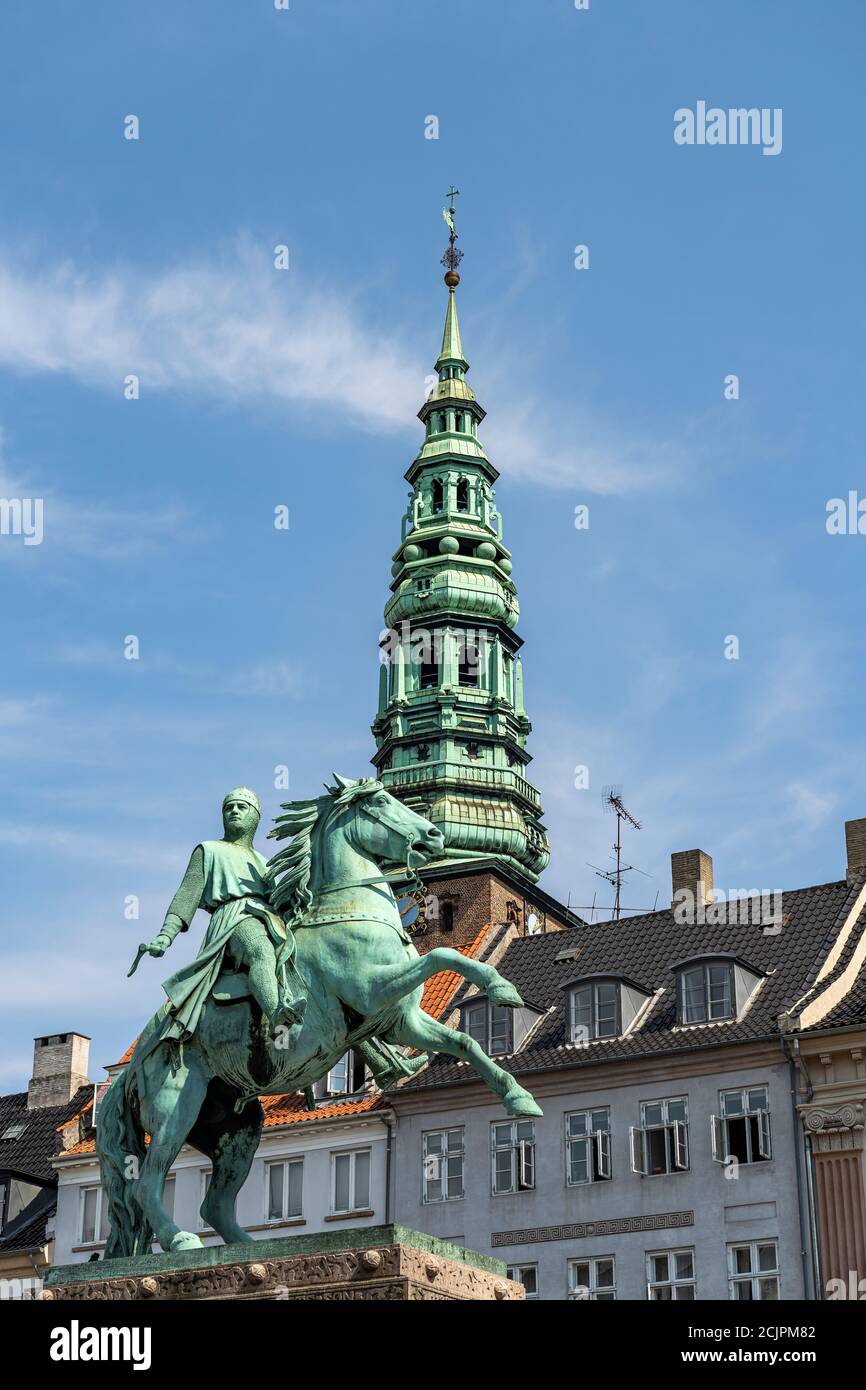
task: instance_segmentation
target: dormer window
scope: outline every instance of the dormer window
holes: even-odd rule
[[[723,1022],[732,1020],[740,1016],[764,976],[761,972],[732,954],[721,953],[691,958],[672,967],[677,979],[677,1021],[680,1026]]]
[[[570,996],[570,1035],[572,1041],[584,1041],[590,1038],[617,1037],[620,1032],[618,1000],[618,986],[611,981],[588,984],[572,990]]]
[[[460,1028],[476,1041],[490,1057],[510,1055],[519,1050],[540,1015],[536,1009],[528,1007],[514,1009],[496,1006],[484,997],[474,997],[462,1004]]]
[[[477,1042],[489,1056],[506,1055],[512,1050],[511,1009],[493,1005],[486,999],[480,999],[464,1005],[462,1026],[464,1031]]]
[[[680,1018],[683,1023],[699,1023],[732,1018],[733,1011],[732,971],[729,963],[704,963],[681,971],[679,975],[679,1006]]]
[[[563,986],[568,992],[569,1040],[573,1043],[582,1043],[621,1036],[629,1030],[640,1012],[651,998],[651,992],[621,976],[591,976],[569,981]]]

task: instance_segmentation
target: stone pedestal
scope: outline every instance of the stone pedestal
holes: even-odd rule
[[[524,1287],[506,1279],[506,1264],[403,1227],[391,1225],[251,1242],[247,1244],[210,1246],[199,1250],[53,1267],[47,1276],[42,1299],[92,1301],[264,1299],[322,1301],[515,1300],[524,1298]]]

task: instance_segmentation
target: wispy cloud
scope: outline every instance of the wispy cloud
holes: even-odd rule
[[[142,390],[195,393],[229,402],[306,407],[324,404],[364,429],[413,429],[428,364],[408,343],[409,325],[400,334],[383,330],[357,295],[317,286],[291,274],[274,270],[261,250],[242,238],[224,258],[147,273],[139,267],[120,267],[110,274],[85,274],[69,262],[47,274],[0,254],[0,364],[21,372],[60,374],[119,396],[128,374],[139,376]],[[575,404],[563,412],[527,379],[526,363],[510,357],[507,344],[499,347],[497,370],[486,382],[484,395],[492,415],[483,437],[498,466],[517,479],[553,488],[582,487],[591,492],[622,493],[662,486],[686,464],[686,448],[675,440],[637,436]],[[513,381],[521,375],[520,404],[515,399]],[[91,524],[105,531],[98,513]],[[170,514],[153,524],[172,522]]]
[[[294,698],[311,693],[311,683],[303,667],[284,660],[252,663],[227,672],[219,666],[186,660],[165,649],[152,649],[135,665],[142,675],[158,674],[162,678],[173,678],[184,685],[216,695],[248,697],[283,697]],[[125,679],[129,672],[129,664],[124,658],[122,642],[111,643],[102,639],[62,643],[48,654],[50,661]],[[0,703],[0,728],[3,723],[3,707]]]

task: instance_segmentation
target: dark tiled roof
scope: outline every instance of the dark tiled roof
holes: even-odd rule
[[[784,925],[778,935],[765,934],[758,925],[677,925],[670,909],[627,919],[574,928],[566,932],[519,938],[510,946],[498,968],[526,1000],[547,1011],[517,1055],[499,1061],[509,1071],[520,1074],[717,1047],[780,1035],[778,1016],[810,989],[819,968],[857,898],[863,880],[850,886],[841,881],[783,893]],[[693,956],[717,952],[733,953],[766,977],[740,1021],[676,1028],[676,991],[671,965]],[[628,1036],[579,1046],[569,1043],[563,983],[581,976],[602,973],[622,974],[651,992],[663,991],[650,1007],[644,1023]],[[472,1068],[439,1054],[424,1071],[391,1094],[476,1080]],[[842,970],[866,925],[864,911],[828,981]],[[866,1020],[866,982],[852,1007]],[[579,953],[576,959],[555,959],[575,947]],[[459,1004],[465,988],[453,1001]]]
[[[45,1189],[45,1202],[33,1204],[38,1208],[29,1215],[23,1212],[25,1218],[20,1224],[14,1223],[0,1238],[0,1254],[37,1250],[46,1244],[51,1238],[46,1230],[48,1223],[56,1216],[57,1202],[57,1193],[56,1188]]]
[[[58,1127],[80,1112],[84,1104],[92,1096],[92,1085],[80,1087],[71,1100],[62,1105],[27,1110],[27,1092],[0,1097],[0,1136],[13,1124],[21,1123],[24,1127],[19,1137],[11,1139],[0,1139],[0,1171],[12,1171],[38,1180],[56,1183],[56,1173],[50,1161],[63,1147],[57,1132]]]

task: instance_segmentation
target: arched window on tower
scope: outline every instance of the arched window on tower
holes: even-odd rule
[[[468,512],[469,508],[468,480],[463,479],[457,482],[456,493],[456,508],[458,512]]]
[[[432,485],[432,506],[434,513],[442,511],[444,502],[444,489],[442,479],[434,479]]]
[[[458,411],[455,416],[455,429],[458,433],[462,433],[464,428],[464,415],[462,411]]]

